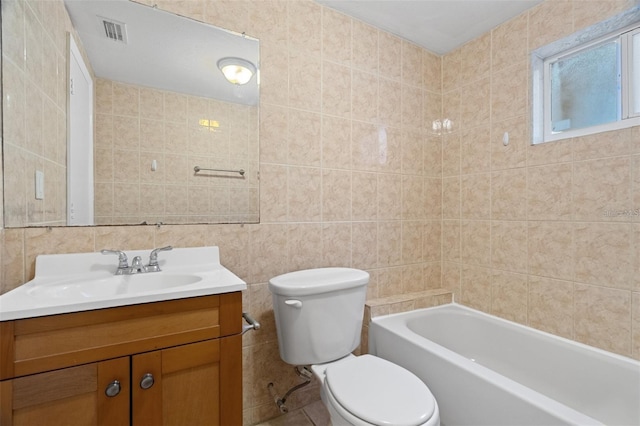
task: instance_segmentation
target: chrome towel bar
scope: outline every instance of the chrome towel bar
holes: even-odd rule
[[[236,170],[222,169],[204,168],[199,166],[195,166],[193,170],[197,173],[201,171],[210,171],[221,172],[238,173],[242,176],[244,176],[246,170],[242,169]]]
[[[249,313],[243,312],[242,315],[243,318],[247,324],[243,325],[241,334],[245,334],[247,331],[252,330],[259,330],[261,326],[259,322],[252,317]]]

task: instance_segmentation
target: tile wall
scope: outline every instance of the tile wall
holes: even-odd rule
[[[270,294],[266,282],[273,276],[298,269],[319,266],[353,266],[371,272],[370,299],[441,287],[440,248],[441,138],[428,133],[431,121],[441,116],[441,58],[385,32],[353,20],[310,1],[193,1],[158,1],[158,7],[259,38],[261,47],[260,162],[260,225],[197,225],[96,227],[92,228],[13,228],[4,230],[2,292],[32,279],[36,254],[96,251],[103,248],[146,249],[170,244],[176,247],[220,245],[223,264],[248,282],[243,305],[264,325],[260,332],[244,335],[244,419],[248,425],[279,415],[266,384],[273,381],[280,396],[298,381],[292,367],[280,362]],[[288,403],[290,409],[319,397],[316,386],[291,397]],[[39,2],[15,0],[42,22],[45,18]]]
[[[258,222],[259,193],[258,188],[258,107],[236,104],[109,81],[104,79],[96,79],[95,190],[95,219],[97,224],[130,224],[166,222],[173,223],[221,223]],[[245,170],[244,180],[238,174],[204,172],[194,173],[195,165],[205,168]],[[152,161],[156,162],[156,171],[152,170]]]
[[[262,75],[260,122],[260,225],[194,225],[74,228],[21,228],[4,230],[2,292],[31,279],[36,254],[91,251],[103,248],[144,249],[170,244],[179,247],[219,244],[223,263],[248,282],[243,305],[263,323],[262,331],[244,335],[244,423],[253,424],[278,414],[265,386],[272,380],[281,396],[297,380],[290,366],[280,362],[267,280],[280,273],[313,266],[348,265],[371,272],[370,299],[444,287],[453,290],[458,301],[505,317],[624,354],[640,358],[639,220],[603,219],[601,209],[639,203],[639,132],[635,128],[615,134],[528,147],[528,51],[629,6],[626,1],[548,1],[442,58],[386,33],[308,1],[192,1],[158,1],[158,7],[258,37],[261,41]],[[429,134],[430,121],[445,116],[454,120],[454,132],[442,138]],[[291,408],[319,397],[315,388],[291,398]],[[508,147],[500,144],[505,130],[512,136]],[[20,4],[39,10],[38,1]]]
[[[640,216],[608,217],[606,211],[640,209],[640,128],[634,128],[534,146],[530,146],[530,113],[529,52],[628,8],[631,1],[547,1],[443,57],[443,116],[451,118],[457,125],[454,132],[444,137],[442,162],[443,174],[443,220],[442,224],[443,286],[453,291],[457,301],[488,312],[562,336],[640,360]],[[505,131],[511,136],[508,146],[502,145]]]
[[[27,2],[15,0],[2,3],[3,33],[12,35],[3,37],[2,44],[3,75],[3,113],[5,120],[3,145],[4,155],[9,160],[5,166],[6,175],[11,177],[5,184],[5,198],[13,200],[4,213],[6,226],[55,225],[64,224],[66,219],[66,55],[67,32],[72,28],[62,2],[54,1]],[[35,200],[35,170],[44,172],[46,197],[42,200]]]

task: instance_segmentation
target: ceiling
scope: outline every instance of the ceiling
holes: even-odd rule
[[[462,45],[541,2],[543,0],[315,0],[319,3],[379,28],[388,31],[438,54],[444,54]]]
[[[233,85],[225,80],[217,65],[218,60],[227,57],[241,57],[259,67],[259,42],[254,39],[127,0],[65,0],[66,7],[96,76],[110,80],[237,103],[255,105],[258,101],[258,85],[256,75],[248,84],[241,86]],[[125,41],[114,41],[106,36],[103,20],[122,24]]]

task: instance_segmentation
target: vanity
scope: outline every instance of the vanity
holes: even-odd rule
[[[247,288],[244,282],[220,264],[218,247],[174,249],[160,255],[160,271],[118,277],[116,259],[96,253],[39,256],[36,262],[36,279],[0,297],[0,421],[1,425],[46,424],[147,425],[177,424],[242,425],[242,331],[252,327],[243,326],[241,290]],[[149,251],[127,252],[142,257]]]

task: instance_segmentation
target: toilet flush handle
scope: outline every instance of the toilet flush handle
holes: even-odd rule
[[[302,302],[299,300],[294,299],[290,299],[285,301],[285,304],[289,306],[297,308],[301,308],[302,306]]]

